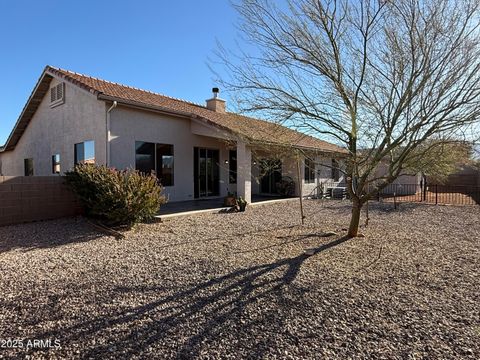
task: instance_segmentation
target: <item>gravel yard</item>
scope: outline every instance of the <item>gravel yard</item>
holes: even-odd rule
[[[391,211],[391,204],[370,205],[370,226],[362,231],[366,237],[347,240],[343,237],[348,222],[349,206],[347,202],[322,202],[305,201],[307,219],[304,226],[299,225],[298,202],[287,202],[249,208],[246,213],[226,214],[207,214],[170,220],[164,223],[140,225],[120,240],[100,233],[83,219],[67,219],[0,228],[0,342],[0,357],[30,355],[34,358],[232,358],[396,358],[405,359],[432,358],[480,358],[480,207],[455,207],[402,204],[399,211]],[[32,339],[60,341],[61,349],[6,349],[5,339],[22,339],[24,347]],[[306,248],[314,248],[314,256],[303,255]],[[338,234],[326,236],[331,230]]]

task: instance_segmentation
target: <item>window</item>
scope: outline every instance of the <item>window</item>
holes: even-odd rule
[[[29,159],[24,159],[24,172],[25,176],[33,176],[34,174],[33,159],[31,158],[27,158]]]
[[[65,99],[64,93],[65,88],[64,83],[61,83],[52,87],[50,90],[51,103],[50,106],[53,107],[64,103]]]
[[[173,145],[161,144],[156,144],[156,170],[157,176],[163,186],[174,186],[174,166]]]
[[[304,177],[305,183],[314,183],[315,181],[315,165],[314,161],[308,158],[305,158],[305,170]]]
[[[335,180],[333,181],[339,181],[339,169],[337,160],[333,159],[332,158],[331,167],[331,178]]]
[[[229,183],[232,184],[236,184],[237,182],[237,154],[236,150],[230,150],[229,153]]]
[[[55,174],[60,174],[61,167],[60,166],[60,154],[54,154],[56,155],[52,155],[52,173]]]
[[[135,146],[135,166],[138,171],[148,174],[154,172],[155,172],[159,180],[163,186],[174,186],[174,160],[173,145],[163,144],[158,144],[140,141],[136,141]]]
[[[74,144],[74,165],[81,164],[95,164],[95,149],[94,140],[89,140],[91,141],[87,141],[80,143]]]
[[[155,144],[146,142],[136,141],[135,147],[136,154],[135,152],[136,164],[136,169],[141,172],[149,175],[152,171],[155,172]]]

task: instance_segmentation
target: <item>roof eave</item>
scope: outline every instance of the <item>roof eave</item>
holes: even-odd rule
[[[100,92],[97,97],[99,100],[110,101],[115,101],[119,104],[129,107],[140,109],[149,110],[153,110],[153,111],[169,115],[186,118],[193,118],[197,116],[191,113],[171,110],[171,109],[159,106],[150,105],[140,102],[133,101],[122,98],[104,94]]]
[[[4,145],[0,150],[2,152],[13,150],[27,127],[31,119],[34,115],[44,97],[48,91],[50,83],[53,78],[53,76],[47,73],[49,67],[47,66],[42,73],[27,101],[20,115]]]
[[[289,143],[284,143],[269,141],[256,140],[252,140],[251,143],[254,145],[263,144],[261,145],[276,146],[288,148],[293,148],[306,151],[312,151],[321,153],[336,154],[345,154],[346,156],[346,153],[340,149],[337,151],[329,149],[327,149],[319,147],[313,147],[295,144]]]

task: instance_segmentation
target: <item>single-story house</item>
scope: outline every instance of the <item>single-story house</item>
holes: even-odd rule
[[[47,66],[41,75],[5,145],[0,150],[0,174],[13,176],[48,175],[57,176],[73,168],[75,164],[85,162],[105,165],[119,169],[132,168],[145,172],[154,171],[165,188],[165,193],[171,202],[223,196],[233,192],[251,202],[251,194],[276,194],[281,177],[291,177],[296,183],[299,161],[304,196],[311,194],[322,183],[342,184],[343,176],[339,168],[345,150],[335,145],[277,124],[226,111],[226,102],[218,97],[218,89],[214,89],[214,95],[202,105],[64,70]],[[295,196],[300,194],[296,185]]]

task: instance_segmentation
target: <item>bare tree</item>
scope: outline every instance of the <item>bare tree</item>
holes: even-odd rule
[[[352,237],[357,236],[362,206],[374,195],[397,178],[408,164],[421,154],[420,148],[430,152],[428,143],[438,143],[455,139],[476,123],[480,112],[480,87],[479,0],[287,0],[281,3],[271,0],[245,0],[235,6],[241,16],[240,29],[245,46],[242,51],[219,49],[218,54],[229,75],[221,80],[226,88],[236,94],[240,110],[247,112],[259,112],[264,116],[332,141],[349,150],[346,164],[347,186],[352,202],[352,215],[348,234]],[[380,162],[388,163],[388,172],[380,177],[374,176]]]

